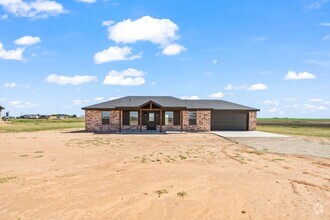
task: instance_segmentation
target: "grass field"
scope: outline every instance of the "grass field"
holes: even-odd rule
[[[277,133],[293,135],[315,136],[316,137],[325,137],[330,138],[330,119],[306,119],[276,118],[258,118],[258,123],[257,130],[261,131]]]
[[[5,124],[0,124],[0,132],[29,132],[45,130],[59,130],[64,129],[79,128],[83,129],[84,127],[84,119],[82,118],[74,118],[70,119],[59,120],[37,119],[12,119],[8,122],[3,123]]]
[[[330,138],[330,119],[283,119],[279,118],[275,119],[271,118],[259,118],[258,123],[257,130],[262,131],[285,134],[294,135],[299,135],[321,137],[326,137]],[[10,121],[0,125],[0,132],[29,132],[45,130],[56,130],[76,128],[79,129],[84,129],[84,118],[73,118],[71,119],[59,120],[37,119],[13,119]]]

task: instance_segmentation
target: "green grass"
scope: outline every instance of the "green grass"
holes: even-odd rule
[[[84,119],[82,118],[75,118],[73,119],[56,120],[40,119],[11,119],[8,125],[0,125],[0,133],[3,132],[29,132],[47,130],[52,130],[73,129],[71,128],[83,129],[84,127]]]
[[[16,176],[7,176],[5,177],[0,177],[0,184],[5,183],[6,183],[17,178]]]
[[[258,123],[257,130],[261,131],[277,133],[283,134],[294,135],[312,136],[319,137],[330,137],[330,119],[315,119],[293,118],[258,118],[257,121]]]
[[[159,195],[158,196],[159,198],[162,194],[166,194],[169,192],[165,189],[160,189],[162,190],[158,190],[154,192]]]
[[[272,126],[268,126],[258,125],[257,128],[258,131],[263,131],[267,132],[284,134],[293,135],[313,136],[318,137],[330,137],[330,128],[324,127],[323,128],[319,127],[311,127],[283,126],[276,126],[278,125]]]
[[[257,121],[259,125],[284,125],[301,126],[305,125],[306,126],[323,127],[322,126],[330,127],[330,119],[319,119],[301,118],[258,118]]]
[[[177,196],[184,198],[187,194],[187,192],[183,191],[179,192],[178,191]]]

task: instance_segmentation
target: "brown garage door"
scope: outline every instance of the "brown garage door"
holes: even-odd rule
[[[248,128],[248,113],[244,112],[226,111],[212,111],[211,114],[211,130],[247,130]]]

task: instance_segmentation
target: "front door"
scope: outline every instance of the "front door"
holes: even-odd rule
[[[148,120],[147,126],[147,130],[156,130],[156,116],[155,112],[149,112],[148,115],[147,121]]]

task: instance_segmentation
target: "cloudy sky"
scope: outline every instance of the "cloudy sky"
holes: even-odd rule
[[[168,0],[164,1],[146,0],[142,1],[82,0],[0,0],[0,103],[13,115],[32,113],[50,114],[59,113],[83,114],[80,107],[128,95],[169,95],[189,99],[223,99],[261,109],[258,117],[297,117],[330,118],[330,0],[288,0],[268,1],[261,0],[247,1],[200,1]]]

